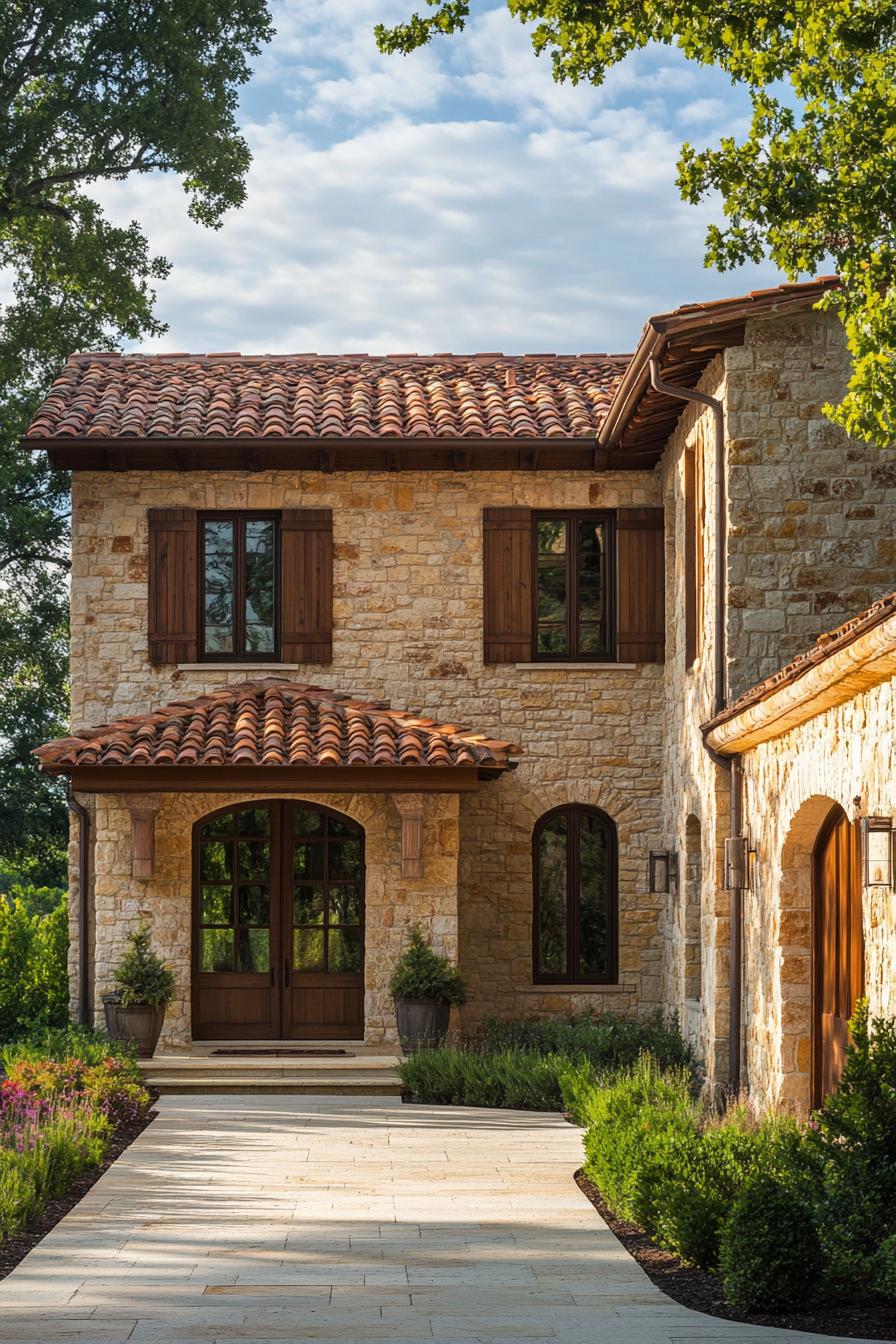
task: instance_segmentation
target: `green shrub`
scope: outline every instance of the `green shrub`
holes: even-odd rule
[[[39,913],[35,905],[35,892],[15,885],[8,894],[0,897],[0,1042],[11,1041],[36,1026],[61,1026],[66,1021],[68,1006],[67,951],[68,945],[68,920],[65,892],[55,892],[55,903],[47,914]],[[47,889],[40,889],[38,907],[46,904]]]
[[[408,945],[396,964],[388,988],[393,999],[414,999],[461,1005],[465,1000],[465,983],[457,968],[448,959],[437,954],[426,940],[419,925],[415,924],[410,927],[408,935]]]
[[[144,921],[129,935],[127,951],[115,971],[115,981],[120,993],[121,1006],[146,1005],[159,1008],[170,1001],[174,983],[172,971],[152,950],[150,925]]]
[[[794,1190],[773,1175],[761,1172],[748,1182],[735,1199],[722,1230],[719,1258],[726,1300],[733,1306],[742,1310],[783,1311],[797,1309],[806,1305],[815,1293],[823,1267],[822,1247],[809,1204]]]
[[[688,1142],[696,1133],[700,1117],[692,1097],[692,1078],[686,1070],[662,1071],[654,1059],[645,1055],[632,1067],[604,1085],[596,1084],[587,1109],[588,1126],[585,1136],[585,1174],[598,1187],[610,1208],[618,1215],[653,1232],[657,1222],[657,1198],[670,1163],[670,1151]]]
[[[76,1057],[86,1065],[97,1065],[112,1057],[136,1060],[135,1047],[131,1041],[113,1041],[103,1032],[84,1026],[69,1023],[63,1026],[33,1030],[19,1040],[0,1048],[0,1061],[7,1072],[22,1059],[36,1062],[47,1060],[60,1061]]]
[[[670,1145],[668,1167],[659,1179],[656,1197],[658,1240],[688,1263],[712,1271],[718,1268],[721,1229],[737,1197],[753,1176],[760,1172],[785,1174],[795,1186],[796,1180],[794,1170],[802,1135],[794,1120],[769,1116],[757,1125],[744,1108],[736,1108],[720,1119],[705,1120],[699,1131]]]
[[[612,1072],[634,1065],[643,1053],[653,1056],[661,1068],[695,1068],[696,1061],[692,1046],[683,1038],[676,1018],[656,1011],[644,1017],[633,1019],[609,1012],[574,1015],[567,1018],[504,1022],[493,1019],[486,1023],[483,1045],[491,1050],[520,1049],[540,1054],[563,1054],[574,1060],[587,1060],[597,1073]]]
[[[869,1020],[866,1002],[858,1004],[851,1025],[851,1039],[838,1092],[827,1098],[815,1118],[809,1141],[816,1150],[823,1170],[817,1218],[827,1261],[826,1285],[830,1295],[854,1297],[859,1286],[869,1290],[876,1275],[876,1257],[882,1241],[896,1232],[896,1021]]]
[[[412,1101],[433,1104],[539,1110],[558,1110],[563,1107],[559,1075],[568,1066],[564,1058],[553,1056],[543,1057],[518,1050],[495,1052],[437,1049],[417,1052],[398,1064],[399,1075]]]
[[[896,1301],[896,1233],[885,1238],[874,1257],[873,1265],[872,1284],[874,1291],[886,1298]]]

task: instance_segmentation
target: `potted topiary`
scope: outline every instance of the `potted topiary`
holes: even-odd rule
[[[399,1039],[405,1052],[441,1046],[447,1036],[451,1006],[465,1001],[465,983],[457,968],[446,958],[437,954],[426,940],[419,925],[413,924],[409,931],[408,945],[396,965],[389,984],[389,991],[395,1003]]]
[[[151,1058],[159,1038],[165,1014],[165,1009],[172,996],[173,976],[169,968],[152,950],[150,943],[151,932],[148,923],[142,922],[129,936],[129,946],[115,973],[115,979],[118,989],[114,1007],[115,1029],[114,1034],[117,1039],[135,1041],[137,1057]]]

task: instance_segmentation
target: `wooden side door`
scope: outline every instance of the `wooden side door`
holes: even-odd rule
[[[192,1034],[195,1039],[245,1040],[278,1038],[281,1033],[282,987],[276,971],[281,957],[280,921],[282,878],[281,861],[282,803],[255,803],[228,808],[201,820],[194,829],[193,848],[194,869],[192,995]]]
[[[838,1087],[849,1041],[848,1023],[857,1000],[864,993],[864,958],[861,862],[856,828],[838,806],[827,819],[817,842],[814,859],[813,946],[813,1105],[817,1107]]]
[[[283,1036],[287,1039],[359,1039],[363,1037],[364,963],[364,834],[362,828],[343,815],[305,803],[285,804],[281,863],[284,876],[282,928]]]

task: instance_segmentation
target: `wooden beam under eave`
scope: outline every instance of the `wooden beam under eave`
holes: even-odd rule
[[[267,796],[297,793],[403,793],[408,792],[469,793],[477,790],[482,783],[505,772],[500,768],[480,768],[476,766],[309,766],[305,767],[247,766],[87,766],[70,768],[71,788],[77,792],[131,794],[150,792],[167,793],[200,793],[207,792],[248,793]],[[62,774],[70,771],[50,770],[45,773]]]

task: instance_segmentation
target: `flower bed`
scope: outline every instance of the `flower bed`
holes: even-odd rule
[[[60,1198],[83,1172],[101,1165],[116,1133],[146,1116],[151,1098],[141,1083],[135,1062],[127,1055],[112,1053],[112,1044],[92,1033],[62,1031],[46,1034],[42,1041],[24,1042],[1,1052],[7,1075],[0,1084],[0,1241],[17,1235],[39,1215],[48,1201]]]

